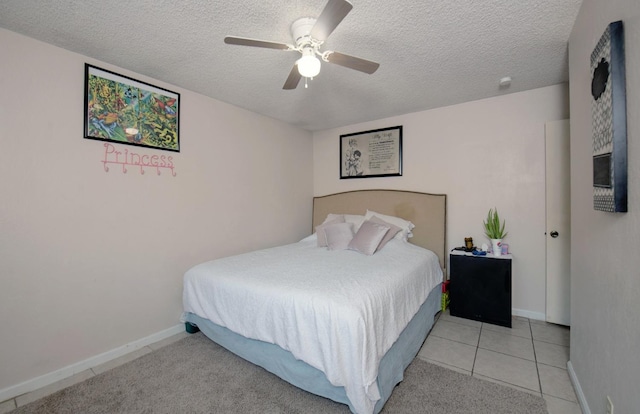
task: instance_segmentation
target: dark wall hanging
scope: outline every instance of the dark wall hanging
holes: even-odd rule
[[[87,64],[85,64],[85,98],[84,137],[87,138],[178,152],[180,151],[179,134],[179,106],[180,94],[164,89]]]
[[[402,126],[393,127],[348,134],[340,135],[340,179],[391,176],[402,176]]]
[[[627,212],[627,133],[626,110],[625,61],[625,51],[622,21],[616,21],[608,26],[591,55],[591,76],[593,152],[593,201],[595,210],[611,212]]]

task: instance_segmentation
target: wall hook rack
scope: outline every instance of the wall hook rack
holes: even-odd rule
[[[105,148],[104,157],[102,161],[105,172],[109,172],[109,164],[113,164],[120,165],[124,174],[128,172],[127,166],[138,167],[141,175],[144,175],[147,168],[156,170],[157,175],[161,175],[162,170],[169,170],[172,176],[176,176],[175,168],[172,156],[139,154],[134,152],[130,152],[127,148],[122,151],[118,151],[114,145],[105,142],[104,146]]]

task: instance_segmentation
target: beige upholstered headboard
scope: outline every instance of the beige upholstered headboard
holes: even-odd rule
[[[446,258],[446,195],[396,190],[360,190],[315,197],[314,196],[312,232],[317,225],[321,224],[329,213],[340,214],[357,214],[364,215],[368,209],[383,214],[395,216],[411,221],[416,227],[413,231],[414,237],[410,238],[411,243],[431,250],[437,254],[441,267],[445,270]]]

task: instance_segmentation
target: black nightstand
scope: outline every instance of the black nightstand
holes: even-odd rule
[[[505,255],[496,257],[490,254],[483,256],[477,256],[461,251],[452,251],[450,255],[450,315],[456,316],[503,326],[511,328],[512,320],[511,316],[512,306],[511,286],[512,278],[511,271],[512,255]]]

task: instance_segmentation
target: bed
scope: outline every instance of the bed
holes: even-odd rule
[[[394,190],[361,190],[313,198],[312,234],[299,242],[198,264],[185,273],[183,298],[185,311],[183,317],[189,331],[200,330],[209,338],[245,359],[266,369],[299,388],[347,405],[352,412],[362,414],[378,413],[403,377],[403,372],[416,355],[432,326],[440,305],[441,284],[444,272],[446,241],[446,195],[440,195]],[[394,224],[401,228],[396,235],[374,251],[354,251],[351,242],[349,249],[335,247],[329,230],[353,228],[355,236],[363,235],[365,227],[383,232]],[[318,239],[324,232],[325,227],[327,248]],[[407,223],[415,227],[402,227]]]

